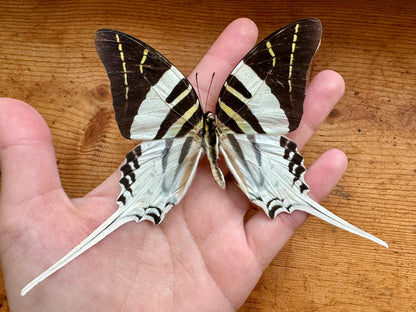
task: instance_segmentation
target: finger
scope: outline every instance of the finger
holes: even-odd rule
[[[301,122],[298,128],[288,135],[288,136],[297,143],[299,149],[301,149],[328,115],[344,93],[345,89],[344,79],[337,73],[333,71],[325,70],[316,75],[306,90],[306,94],[304,102],[304,111]]]
[[[299,211],[295,211],[291,214],[281,213],[273,220],[268,219],[262,211],[258,211],[246,224],[245,227],[247,239],[251,248],[263,269],[267,266],[283,246],[293,233],[303,222],[308,217],[306,213]],[[338,150],[329,150],[320,157],[308,170],[304,176],[311,189],[310,197],[318,201],[323,200],[337,183],[347,168],[347,159],[344,153]]]
[[[96,198],[100,198],[107,202],[110,198],[115,204],[115,199],[120,193],[120,186],[119,181],[121,177],[120,167],[124,164],[124,160],[122,165],[117,168],[109,177],[98,186],[94,189],[84,196],[84,198],[90,200],[95,197]],[[83,199],[79,198],[77,199],[73,199],[74,202],[78,202]]]
[[[120,193],[121,189],[119,181],[121,177],[121,172],[119,167],[105,180],[102,183],[92,190],[82,198],[74,198],[70,201],[80,210],[84,212],[89,216],[89,220],[96,220],[97,224],[101,223],[115,211],[119,207],[117,203],[117,198]],[[101,209],[97,209],[98,206]]]
[[[46,123],[36,110],[24,102],[12,99],[0,98],[0,160],[2,176],[1,201],[12,205],[36,198],[55,190],[61,189],[61,183],[59,177],[52,141],[52,136]]]
[[[258,31],[257,27],[251,19],[243,18],[239,18],[228,25],[211,47],[192,73],[190,74],[189,79],[195,88],[197,88],[196,81],[196,75],[198,72],[198,83],[202,107],[214,112],[214,107],[219,94],[220,90],[229,74],[254,45],[257,39]],[[208,103],[205,103],[213,72],[215,74],[209,94]]]

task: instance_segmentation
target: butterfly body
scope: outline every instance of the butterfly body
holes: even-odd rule
[[[217,126],[217,120],[214,114],[210,112],[204,113],[203,142],[203,146],[209,162],[214,179],[221,188],[224,189],[226,185],[224,176],[221,170],[218,165],[220,140],[221,142],[219,129]]]
[[[311,199],[307,194],[309,189],[304,179],[303,157],[297,152],[296,144],[284,135],[297,128],[302,117],[307,73],[310,62],[320,43],[321,35],[321,22],[317,19],[311,18],[294,22],[276,31],[257,44],[232,71],[221,89],[214,114],[210,112],[203,112],[197,95],[191,84],[165,57],[142,41],[121,32],[105,29],[97,31],[96,38],[97,52],[106,69],[111,85],[115,115],[121,134],[128,139],[142,140],[140,144],[126,155],[126,161],[121,167],[120,194],[117,200],[119,207],[109,218],[65,256],[36,278],[22,290],[22,295],[125,223],[131,221],[148,221],[159,224],[174,205],[181,200],[190,186],[200,159],[206,153],[214,179],[221,188],[226,188],[224,175],[218,165],[218,158],[223,158],[233,177],[243,193],[272,219],[282,212],[290,213],[296,210],[305,211],[334,225],[387,247],[386,243],[341,219]]]

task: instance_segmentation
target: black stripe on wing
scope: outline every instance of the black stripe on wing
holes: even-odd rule
[[[237,112],[240,117],[247,121],[255,132],[260,133],[265,133],[258,120],[256,116],[252,112],[248,106],[241,99],[249,99],[253,96],[250,92],[238,78],[231,74],[227,79],[226,84],[221,93],[220,100],[232,110],[232,111]],[[244,129],[242,129],[236,121],[221,110],[220,104],[216,106],[216,114],[219,120],[229,128],[236,133],[245,133]],[[228,90],[234,90],[233,93]]]
[[[302,182],[303,175],[306,170],[303,164],[303,157],[297,150],[297,146],[294,142],[283,136],[280,136],[280,146],[284,148],[284,159],[289,160],[288,168],[289,172],[293,175],[293,186],[298,182],[299,191],[302,193],[310,189],[306,184]]]
[[[140,168],[140,164],[139,164],[138,160],[142,153],[141,149],[141,145],[138,145],[131,151],[126,155],[126,161],[124,165],[120,169],[122,173],[122,176],[119,182],[124,188],[127,191],[132,195],[134,195],[130,186],[136,181],[136,176],[134,171]],[[125,196],[122,193],[117,200],[117,201],[121,203],[126,204]]]
[[[292,131],[298,127],[303,113],[303,102],[305,94],[306,77],[310,62],[319,46],[321,38],[321,22],[315,18],[309,18],[292,23],[273,33],[267,37],[248,53],[244,59],[244,63],[250,67],[270,88],[275,97],[279,100],[281,107],[284,111],[289,121],[289,130]]]
[[[243,178],[248,179],[255,181],[257,187],[264,187],[265,179],[263,172],[260,170],[252,171],[253,166],[248,163],[255,163],[256,168],[262,168],[262,156],[257,144],[255,135],[247,135],[247,138],[250,143],[250,150],[243,151],[242,147],[238,140],[234,134],[227,134],[227,139],[231,147],[239,160],[244,167],[245,170],[247,170],[247,175]],[[246,153],[253,157],[247,159]]]
[[[186,78],[182,78],[172,90],[166,99],[166,103],[173,106],[162,122],[158,131],[154,139],[161,139],[167,133],[171,126],[178,122],[181,118],[183,123],[181,129],[177,134],[176,137],[180,137],[185,135],[193,129],[200,119],[203,114],[202,110],[197,101],[197,99],[189,82]],[[193,113],[189,116],[185,116],[188,111]],[[181,99],[182,94],[186,93],[186,96]],[[191,110],[196,107],[195,111]],[[179,99],[180,99],[177,103],[174,103]]]

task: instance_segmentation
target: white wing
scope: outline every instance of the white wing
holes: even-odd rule
[[[303,177],[305,169],[303,165],[303,158],[297,151],[295,143],[283,136],[232,134],[227,134],[222,141],[220,149],[227,163],[239,186],[252,202],[261,207],[269,217],[273,218],[281,212],[290,213],[295,210],[304,211],[338,227],[387,247],[385,242],[343,220],[320,205],[307,196],[308,188]]]
[[[171,207],[179,202],[190,185],[196,170],[202,151],[200,140],[191,137],[178,138],[145,142],[139,145],[127,155],[125,164],[121,168],[123,175],[120,181],[122,185],[122,190],[118,199],[119,209],[78,245],[61,259],[36,278],[21,291],[21,295],[24,295],[39,283],[96,244],[126,222],[149,220],[155,223],[160,223]]]

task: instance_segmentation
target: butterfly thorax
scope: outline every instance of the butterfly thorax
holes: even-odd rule
[[[223,174],[218,165],[219,150],[220,134],[219,130],[217,126],[217,121],[215,116],[212,112],[208,112],[204,114],[203,139],[203,146],[206,154],[209,161],[213,176],[215,180],[220,187],[224,189],[225,187],[225,180]]]

